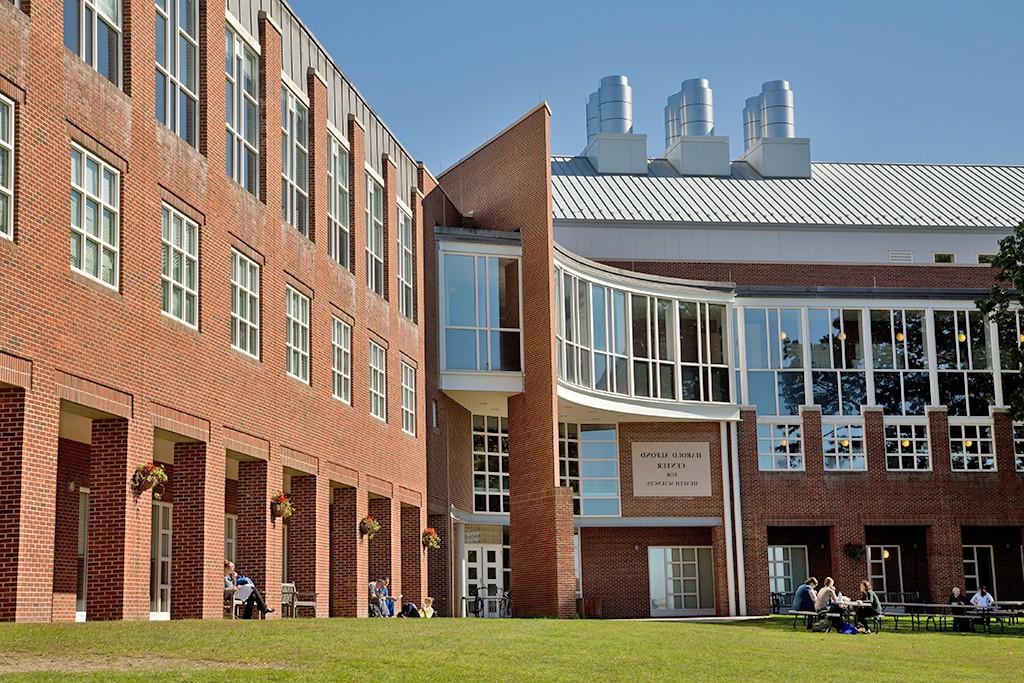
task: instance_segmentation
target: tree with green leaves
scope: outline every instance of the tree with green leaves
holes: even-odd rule
[[[1000,357],[1003,381],[1003,401],[1009,408],[1012,419],[1016,421],[1024,421],[1024,328],[1018,326],[1018,311],[1021,305],[1021,294],[1024,290],[1024,221],[1021,221],[1012,233],[999,241],[999,251],[991,261],[991,266],[996,269],[996,280],[987,297],[976,301],[977,308],[990,320],[996,323],[999,334]]]

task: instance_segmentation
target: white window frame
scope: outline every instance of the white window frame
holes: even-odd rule
[[[993,423],[978,420],[949,418],[950,469],[954,472],[998,472],[998,465],[995,448],[995,431]],[[982,453],[982,447],[986,442],[988,447],[988,453]],[[957,457],[964,457],[961,465],[957,466]],[[969,463],[977,461],[977,467],[970,467]],[[990,459],[990,466],[986,466],[986,459]],[[975,431],[974,435],[968,434],[968,430]]]
[[[867,565],[867,576],[873,587],[881,593],[902,593],[904,587],[902,567],[902,551],[900,545],[876,545],[865,545],[865,557]],[[885,564],[887,557],[883,554],[887,551],[896,551],[896,564],[899,571],[898,579],[900,591],[890,591],[889,578]],[[892,595],[888,595],[889,600],[893,601]]]
[[[95,155],[72,143],[71,150],[71,161],[72,165],[71,182],[72,207],[74,207],[74,197],[78,195],[79,225],[75,225],[76,217],[73,210],[71,216],[72,270],[115,291],[119,289],[120,269],[120,213],[119,206],[120,184],[120,172]],[[90,201],[97,205],[97,221],[95,234],[91,234],[86,225],[86,207]],[[88,244],[95,244],[97,249],[95,275],[86,269],[86,251]],[[102,262],[105,251],[112,253],[112,281],[104,280]],[[113,214],[113,238],[104,235],[103,216],[108,212]],[[88,188],[88,170],[90,161],[96,166],[96,191]],[[109,177],[111,186],[109,194],[104,191]],[[76,255],[73,251],[76,237],[79,243]],[[77,255],[78,267],[74,262]]]
[[[181,8],[185,3],[178,0],[155,0],[156,18],[164,20],[163,38],[164,54],[155,56],[156,74],[164,77],[164,112],[156,111],[157,120],[165,125],[194,148],[198,148],[200,111],[199,102],[199,69],[200,55],[198,39],[199,27],[199,0],[190,0],[193,17],[185,18],[181,17]],[[193,111],[191,125],[183,126],[181,107],[185,99],[192,101]],[[184,45],[192,47],[191,73],[181,73],[187,66],[182,51]],[[194,35],[190,34],[187,29],[190,21]],[[157,46],[161,31],[157,26]]]
[[[803,448],[804,442],[802,434],[803,426],[801,422],[797,421],[759,420],[757,425],[758,455],[758,470],[766,472],[791,472],[806,471],[806,460]],[[786,455],[787,467],[778,467],[776,460],[777,455]],[[764,468],[762,460],[769,457],[771,466]],[[799,467],[793,466],[793,458],[799,458]],[[781,454],[778,449],[787,449]],[[782,429],[786,433],[778,433]]]
[[[865,434],[864,423],[853,420],[829,421],[822,420],[822,447],[824,472],[831,472],[867,471],[866,439]],[[826,445],[828,439],[834,440],[834,448],[830,450]],[[826,430],[831,430],[835,437],[826,437]],[[857,467],[858,457],[862,465]],[[859,429],[859,436],[855,433]],[[830,459],[833,459],[830,467]]]
[[[1015,470],[1019,472],[1024,472],[1024,423],[1013,423],[1013,433],[1015,464]]]
[[[350,192],[349,159],[349,149],[335,135],[328,133],[330,151],[328,158],[328,255],[346,269],[351,269]]]
[[[305,236],[309,237],[309,112],[306,102],[286,85],[282,84],[281,91],[281,115],[282,157],[281,166],[282,188],[282,219]]]
[[[955,252],[932,252],[932,260],[934,264],[941,265],[947,265],[956,264],[957,260]],[[940,257],[949,257],[950,261],[939,261]]]
[[[310,323],[311,299],[291,286],[286,284],[286,369],[289,376],[308,384],[310,380]]]
[[[369,344],[369,358],[370,380],[369,384],[370,404],[370,414],[375,418],[387,423],[387,350],[381,345],[371,340]]]
[[[970,549],[973,557],[971,559],[963,558],[963,567],[965,582],[964,590],[969,593],[976,592],[980,586],[980,576],[978,566],[978,550],[987,552],[992,570],[992,585],[986,586],[990,595],[996,596],[996,566],[993,546],[988,544],[965,544],[961,546],[963,551]],[[974,584],[974,589],[968,588],[968,580],[973,578]],[[973,573],[968,571],[968,564],[973,565]]]
[[[226,86],[231,88],[230,101],[226,108],[226,172],[227,176],[257,197],[260,189],[260,148],[259,58],[258,51],[229,23],[225,29],[226,59],[225,63]],[[251,81],[254,86],[253,92],[246,91],[246,64],[251,64],[253,69]],[[255,114],[250,122],[245,115],[247,106],[252,108]],[[248,169],[248,159],[252,161],[253,169]],[[250,170],[251,176],[245,172]]]
[[[225,513],[225,560],[237,564],[237,522],[238,516],[235,514]]]
[[[652,553],[662,554],[663,559],[667,554],[668,558],[664,563],[665,587],[666,597],[678,595],[683,599],[683,608],[670,607],[656,610],[652,604],[651,617],[658,617],[707,614],[714,614],[717,590],[712,579],[711,588],[711,604],[702,606],[700,602],[701,592],[700,588],[701,578],[700,563],[702,554],[711,562],[710,575],[714,578],[715,566],[713,550],[710,546],[655,546],[648,546],[648,562],[650,566]],[[693,566],[692,576],[686,576],[686,571],[682,569],[678,579],[671,575],[668,565]],[[696,599],[697,608],[686,608],[685,601],[688,596]],[[678,593],[673,590],[673,579],[678,580],[682,587]],[[693,550],[693,560],[688,560],[683,557],[685,550]],[[676,561],[672,556],[672,550],[680,550],[680,560]],[[691,591],[685,589],[687,581],[692,581],[695,589]],[[649,565],[649,596],[650,597],[651,570]]]
[[[865,350],[871,347],[872,361],[870,375],[874,392],[869,398],[873,405],[878,405],[877,396],[879,382],[878,378],[883,375],[898,375],[900,385],[901,415],[916,415],[906,412],[907,396],[907,375],[924,374],[930,378],[930,369],[928,348],[931,341],[929,337],[928,313],[927,309],[878,307],[869,309],[867,313],[867,324],[868,336]],[[909,337],[910,329],[907,323],[908,314],[920,314],[922,327],[921,332],[924,352],[923,367],[909,367],[911,358]],[[889,335],[887,339],[875,339],[873,331],[873,314],[877,312],[882,312],[887,315]],[[874,347],[876,343],[886,343],[890,345],[892,356],[892,367],[879,367],[886,363],[886,359],[876,357]],[[928,399],[925,408],[933,402],[929,385]],[[927,411],[923,410],[918,415],[922,415]]]
[[[366,286],[373,292],[383,297],[384,293],[385,270],[384,249],[385,240],[384,233],[384,187],[368,172],[366,178],[367,195],[366,200],[366,246],[365,250],[366,278]]]
[[[200,300],[199,289],[200,263],[200,228],[197,222],[191,219],[167,204],[161,206],[161,244],[162,260],[161,283],[161,307],[162,313],[198,330]],[[175,311],[175,295],[179,297],[178,312]],[[176,273],[176,258],[181,264]],[[190,312],[188,304],[190,299],[193,303]],[[189,269],[191,264],[191,286]]]
[[[352,328],[349,323],[334,316],[332,335],[332,370],[333,374],[332,393],[334,398],[346,404],[351,406],[351,346]]]
[[[804,545],[791,545],[769,544],[767,550],[769,589],[769,593],[793,593],[803,580],[793,575],[792,568],[793,551],[802,552],[804,559],[804,566],[808,568],[808,547]],[[781,550],[780,557],[773,557],[772,549]],[[781,591],[778,585],[779,581],[783,582]],[[781,570],[783,574],[779,574],[774,570]]]
[[[399,206],[398,213],[398,237],[397,241],[398,253],[397,283],[398,287],[399,310],[400,314],[413,321],[415,312],[414,273],[414,251],[413,222],[411,213]]]
[[[931,472],[933,465],[930,443],[930,429],[926,419],[916,421],[897,418],[892,421],[886,421],[884,425],[885,459],[886,470],[897,472]],[[917,460],[922,457],[926,459],[926,466],[919,466]],[[910,466],[905,465],[909,458]]]
[[[232,248],[231,294],[232,292],[231,322],[232,326],[231,337],[233,348],[256,359],[260,359],[260,337],[261,333],[260,312],[260,288],[261,266],[237,250]],[[241,342],[241,330],[245,330],[246,345]],[[246,314],[240,312],[244,307]],[[244,277],[240,275],[244,270]]]
[[[116,8],[117,17],[112,17],[106,12],[101,12],[99,8],[103,4],[103,0],[73,0],[77,6],[78,20],[77,55],[90,66],[98,71],[98,23],[102,21],[113,32],[116,42],[116,79],[110,79],[108,75],[100,73],[120,89],[122,85],[123,75],[123,41],[122,28],[120,19],[123,13],[122,0],[111,0],[110,4]],[[91,12],[91,21],[87,21],[86,12]],[[87,55],[86,47],[92,47]],[[64,21],[69,20],[65,12]],[[88,42],[86,38],[87,32],[89,36]]]
[[[590,517],[621,517],[620,480],[618,449],[618,432],[616,424],[559,422],[559,433],[560,486],[573,488],[574,514]],[[615,456],[596,458],[583,456],[585,444],[612,443],[615,447]],[[616,504],[616,512],[603,514],[587,514],[584,508],[587,500],[614,500]],[[587,494],[584,490],[587,481],[615,481],[615,494]],[[599,462],[613,463],[614,476],[599,476],[592,474],[584,474],[585,465]],[[603,427],[614,432],[612,439],[583,439],[585,425]],[[575,450],[575,455],[570,455],[570,450]],[[575,474],[573,474],[573,465],[575,465]],[[575,449],[570,448],[575,443]]]
[[[473,476],[473,499],[474,513],[509,513],[509,450],[508,446],[509,432],[507,417],[479,415],[473,414],[472,418],[471,437],[471,448],[473,456],[472,472]],[[491,468],[490,458],[496,458],[497,468]],[[484,465],[482,469],[476,466],[477,459],[481,459]],[[478,505],[478,497],[482,497],[484,503],[482,507]],[[497,496],[497,509],[490,503]],[[483,448],[478,447],[478,439],[482,442]],[[496,421],[496,426],[492,428],[491,421]],[[491,447],[492,442],[497,449]]]
[[[404,361],[401,364],[402,402],[402,431],[410,435],[415,436],[416,432],[416,369]]]
[[[14,136],[15,124],[15,102],[0,94],[0,121],[7,124],[0,126],[0,201],[6,201],[6,212],[0,211],[0,239],[14,240],[14,211],[15,207],[14,184],[15,156]]]

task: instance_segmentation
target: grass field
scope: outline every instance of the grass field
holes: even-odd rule
[[[1024,672],[1024,627],[1016,627],[1013,635],[891,632],[853,636],[791,630],[789,618],[728,623],[513,620],[320,620],[135,623],[114,622],[71,625],[0,625],[0,677],[28,680],[379,680],[724,680],[854,680],[858,681],[1023,680]]]

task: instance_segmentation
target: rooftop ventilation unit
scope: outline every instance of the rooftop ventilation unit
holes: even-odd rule
[[[775,80],[766,82],[762,85],[761,100],[761,136],[765,138],[796,138],[793,93],[787,80]]]
[[[680,91],[669,96],[665,110],[665,130],[666,150],[664,156],[680,174],[696,176],[729,176],[729,149],[727,137],[714,135],[713,96],[709,81],[703,78],[693,78],[682,82]]]
[[[761,96],[757,95],[746,99],[743,111],[744,152],[748,152],[761,138],[761,117],[762,103]]]
[[[625,75],[611,75],[601,79],[599,89],[589,95],[587,103],[587,146],[583,153],[600,174],[645,174],[647,170],[647,156],[646,135],[633,134],[632,105],[632,90]]]
[[[763,83],[760,95],[746,99],[743,116],[745,144],[743,160],[750,164],[762,177],[807,178],[811,176],[810,139],[796,137],[793,92],[787,80],[774,80]]]

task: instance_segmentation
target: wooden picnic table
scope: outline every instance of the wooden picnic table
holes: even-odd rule
[[[1016,601],[1007,601],[988,607],[980,607],[968,604],[956,605],[945,603],[918,603],[892,602],[883,604],[883,614],[893,618],[895,630],[898,630],[899,618],[906,617],[910,620],[912,628],[920,629],[923,618],[926,631],[933,622],[938,630],[944,630],[944,623],[946,619],[980,620],[986,632],[991,632],[991,622],[994,618],[1000,626],[1001,630],[1005,630],[1005,621],[1021,617],[1022,613],[1020,609],[1005,609],[1005,607],[1024,604]],[[903,608],[902,614],[885,610],[890,607]],[[953,612],[954,609],[963,611],[957,614]]]

